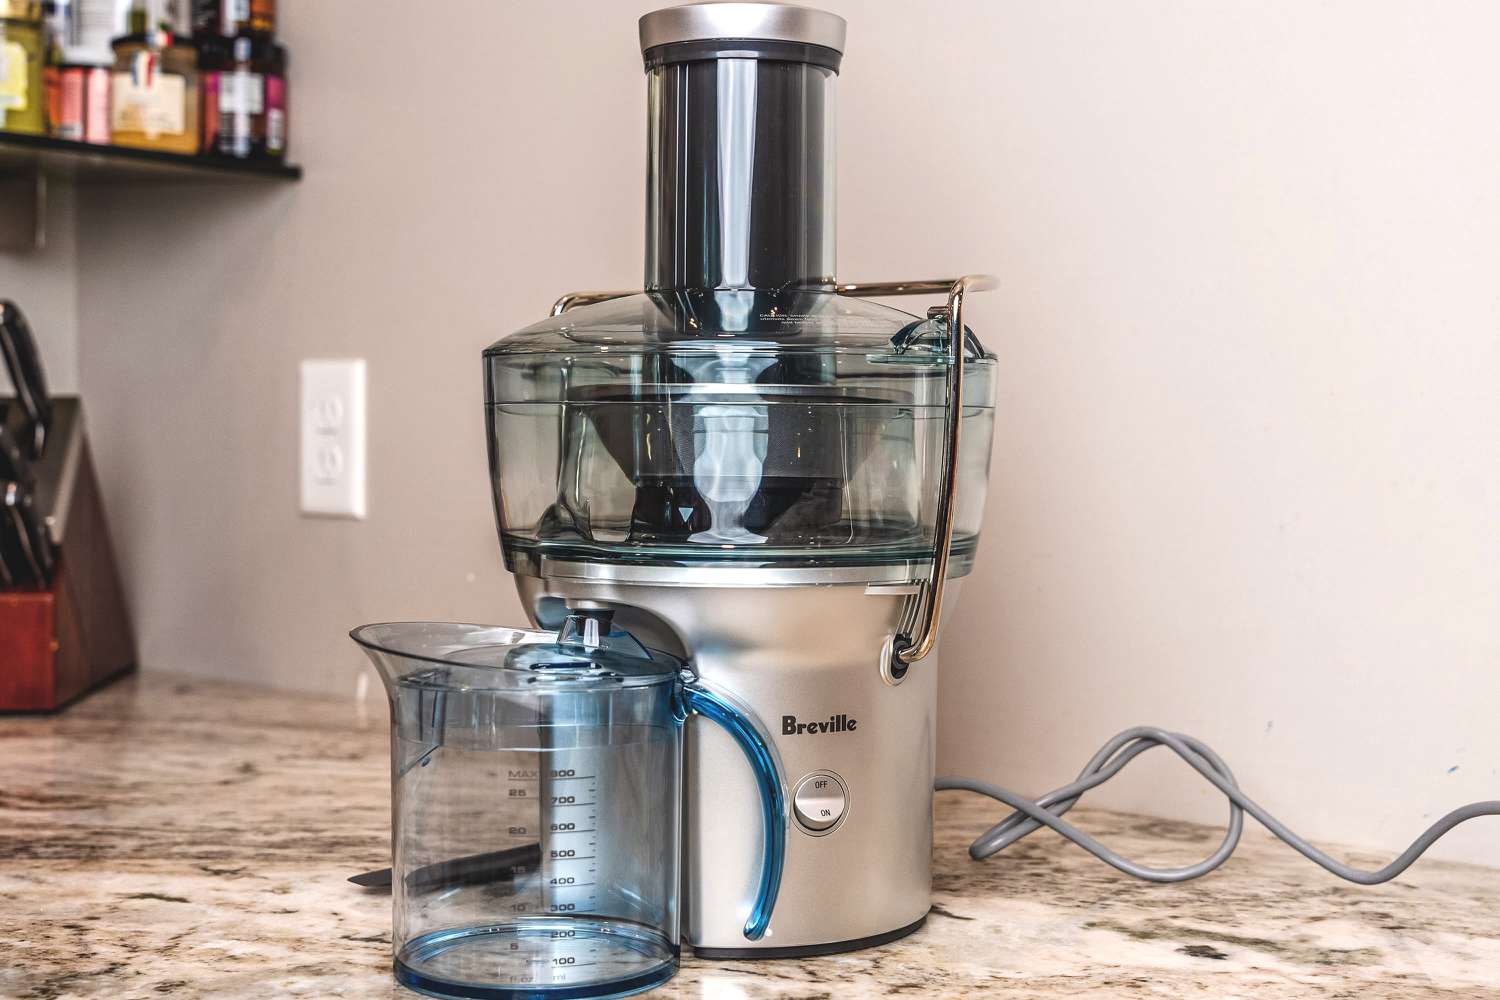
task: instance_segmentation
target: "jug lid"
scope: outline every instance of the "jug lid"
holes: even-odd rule
[[[647,648],[626,631],[591,616],[571,616],[561,632],[444,622],[398,622],[369,624],[350,631],[351,639],[373,654],[387,683],[450,689],[532,688],[539,685],[640,686],[665,682],[677,676],[687,666],[681,659],[664,652]],[[450,668],[443,671],[432,671],[433,666]]]

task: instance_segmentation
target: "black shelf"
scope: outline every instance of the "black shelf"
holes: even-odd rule
[[[168,179],[179,180],[194,178],[205,180],[238,178],[295,181],[303,175],[300,167],[276,162],[193,156],[150,150],[98,145],[46,137],[0,131],[0,173],[11,174],[33,172],[93,182]]]

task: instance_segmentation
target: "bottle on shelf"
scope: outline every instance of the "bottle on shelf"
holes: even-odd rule
[[[0,0],[0,130],[37,135],[45,134],[47,126],[44,74],[46,51],[42,3],[38,0]]]
[[[69,141],[247,160],[285,161],[288,143],[288,51],[275,41],[277,0],[0,0],[0,130],[45,134]]]
[[[130,31],[130,13],[133,7],[132,0],[67,0],[69,15],[66,32],[61,38],[66,60],[73,61],[78,58],[91,65],[109,65],[112,61],[111,42]]]
[[[232,38],[246,33],[266,40],[275,36],[277,7],[276,0],[192,0],[191,22],[194,35],[200,37],[208,35]]]
[[[262,151],[266,121],[266,91],[265,60],[255,41],[248,35],[240,35],[223,45],[205,44],[199,50],[216,62],[220,68],[205,75],[204,94],[204,152],[236,159],[248,159]]]
[[[215,34],[200,34],[194,34],[194,42],[197,47],[200,85],[200,121],[201,135],[200,150],[203,156],[216,155],[220,128],[220,90],[222,74],[230,68],[230,50],[226,40]]]
[[[288,56],[285,47],[278,44],[271,44],[266,73],[266,115],[264,151],[268,158],[285,160],[289,131],[289,94],[287,82],[287,70]]]
[[[74,16],[74,0],[43,0],[44,29],[51,41],[59,45],[66,43],[69,37]]]
[[[45,97],[45,117],[47,134],[60,137],[59,123],[62,119],[62,45],[67,36],[69,13],[66,4],[60,0],[45,0],[43,5],[44,23],[44,44],[43,89]]]
[[[287,55],[285,48],[261,36],[245,32],[230,39],[210,34],[197,38],[202,89],[203,153],[234,159],[284,159],[287,147],[288,123]]]
[[[274,37],[276,26],[276,0],[250,0],[249,27],[250,33],[268,39]]]
[[[108,65],[95,65],[69,60],[64,52],[58,57],[59,61],[48,67],[48,84],[49,134],[57,138],[107,146],[111,141],[111,71]]]
[[[175,35],[184,38],[192,37],[194,30],[192,6],[190,0],[147,0],[148,25],[161,27]]]
[[[47,63],[44,74],[47,97],[47,129],[53,137],[102,145],[110,143],[110,80],[113,55],[109,47],[110,38],[123,32],[126,23],[117,16],[123,11],[117,0],[46,0],[44,6],[47,34]]]
[[[193,155],[199,152],[201,144],[199,109],[198,51],[191,43],[159,28],[148,30],[146,10],[138,8],[131,12],[131,33],[115,40],[113,47],[115,59],[111,82],[111,131],[115,145]]]

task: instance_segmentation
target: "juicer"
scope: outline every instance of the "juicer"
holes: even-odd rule
[[[553,630],[577,614],[600,613],[647,645],[680,658],[706,683],[730,693],[764,722],[787,779],[787,837],[780,897],[764,936],[750,941],[743,930],[756,895],[762,829],[755,779],[725,732],[697,724],[685,732],[683,935],[699,955],[781,957],[832,953],[891,941],[920,927],[929,909],[939,623],[974,559],[988,477],[994,360],[963,322],[965,295],[987,286],[988,279],[841,284],[835,272],[834,90],[845,43],[845,21],[831,13],[780,4],[716,3],[661,9],[640,19],[649,113],[644,291],[571,293],[558,300],[550,317],[499,341],[484,352],[488,440],[496,515],[504,557],[532,623]],[[945,300],[916,316],[867,299],[921,293]]]

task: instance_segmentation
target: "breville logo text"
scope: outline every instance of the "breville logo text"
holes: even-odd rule
[[[857,728],[857,720],[849,716],[841,714],[832,716],[826,721],[807,723],[799,722],[795,715],[783,715],[782,720],[782,735],[851,732]]]

